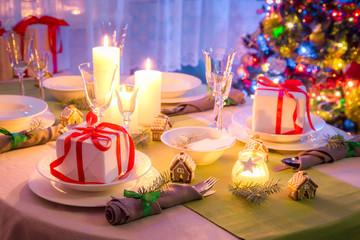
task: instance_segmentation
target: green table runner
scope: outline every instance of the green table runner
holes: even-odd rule
[[[237,158],[237,153],[245,147],[243,143],[237,142],[233,147],[226,151],[224,155],[213,164],[206,166],[196,166],[194,184],[211,176],[215,176],[220,179],[214,188],[217,193],[200,201],[193,201],[184,205],[233,234],[239,237],[247,239],[360,239],[360,189],[315,170],[311,169],[307,172],[319,186],[314,199],[306,199],[299,201],[294,201],[287,196],[287,182],[295,172],[288,170],[273,173],[272,169],[279,164],[283,156],[274,152],[270,153],[268,165],[270,170],[270,178],[279,179],[284,186],[281,192],[272,196],[264,205],[256,206],[233,196],[228,190],[228,184],[231,184],[231,170]],[[141,150],[151,158],[154,167],[160,171],[168,170],[170,162],[176,153],[160,142],[150,142],[149,146]],[[171,117],[175,127],[186,126],[204,126],[204,123],[194,120],[187,116]],[[46,90],[46,101],[54,114],[58,119],[62,106]],[[0,84],[0,94],[17,94],[17,83]],[[33,81],[25,81],[26,95],[38,97],[38,88],[33,87]]]

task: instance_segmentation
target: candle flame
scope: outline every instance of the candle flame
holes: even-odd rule
[[[146,65],[146,70],[150,70],[151,68],[150,60],[151,59],[147,58]]]
[[[109,42],[108,37],[109,36],[105,35],[104,40],[104,46],[107,47],[109,46]]]

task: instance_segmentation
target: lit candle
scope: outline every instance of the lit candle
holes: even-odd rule
[[[109,41],[107,35],[104,38],[104,46],[95,47],[92,49],[94,66],[95,75],[96,75],[96,71],[100,71],[105,68],[111,64],[117,64],[118,66],[115,74],[114,81],[114,87],[117,87],[120,83],[120,48],[116,47],[109,46]],[[122,120],[119,110],[118,109],[117,102],[114,92],[113,94],[113,98],[108,109],[104,112],[104,116],[103,121],[108,122],[119,124]],[[105,89],[111,83],[102,81],[101,76],[96,76],[96,82],[98,91],[102,94],[108,94]]]
[[[138,100],[138,122],[145,126],[151,126],[153,120],[156,115],[160,114],[161,110],[161,85],[162,73],[158,71],[150,70],[150,59],[147,59],[146,66],[146,70],[140,70],[135,72],[135,84],[139,89],[137,98]]]

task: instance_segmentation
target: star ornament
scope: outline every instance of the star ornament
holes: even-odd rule
[[[255,164],[252,158],[250,157],[245,163],[245,161],[241,163],[244,165],[244,170],[243,168],[244,173],[246,171],[251,171],[249,172],[253,173],[253,168],[257,166],[256,162]]]

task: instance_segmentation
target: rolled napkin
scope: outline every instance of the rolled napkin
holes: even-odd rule
[[[61,125],[56,126],[51,126],[47,128],[40,129],[34,130],[30,135],[27,131],[23,131],[18,133],[10,133],[5,129],[1,128],[0,132],[7,135],[0,135],[0,153],[20,148],[24,148],[33,146],[47,143],[47,142],[56,140],[61,134],[65,132],[65,128]]]
[[[196,112],[200,112],[209,110],[214,108],[214,98],[212,97],[208,97],[207,95],[207,97],[194,101],[189,102],[181,103],[177,105],[173,108],[172,109],[168,109],[164,108],[161,112],[169,116],[173,116],[178,115],[191,113]],[[244,95],[240,90],[232,88],[229,93],[229,97],[228,97],[231,101],[230,105],[244,104],[246,102],[244,98]]]
[[[328,144],[326,146],[310,150],[307,150],[299,153],[295,158],[285,159],[282,160],[283,163],[293,168],[297,171],[306,169],[313,166],[324,163],[329,163],[340,160],[346,157],[360,157],[360,134],[347,141],[342,140],[334,138],[330,139]]]
[[[161,196],[157,198],[152,196],[147,196],[141,195],[137,193],[125,190],[124,193],[125,198],[118,198],[112,197],[112,200],[109,201],[105,209],[105,216],[108,222],[113,225],[117,225],[124,224],[143,217],[147,216],[161,213],[162,209],[169,208],[189,201],[202,199],[202,195],[190,185],[182,184],[171,183],[161,192]],[[145,202],[144,198],[155,200],[154,202],[150,201]],[[158,192],[154,192],[155,196]]]

